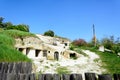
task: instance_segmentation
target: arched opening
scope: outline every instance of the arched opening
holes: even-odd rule
[[[47,50],[43,50],[43,57],[47,57]]]
[[[68,46],[68,44],[66,43],[63,44],[66,46]]]
[[[74,59],[78,58],[77,57],[75,53],[70,53],[70,58]]]
[[[41,50],[35,50],[35,57],[39,57],[38,56]]]
[[[54,60],[59,60],[59,52],[55,51],[57,52],[54,52]]]
[[[30,48],[26,48],[26,55],[28,55],[30,51]]]
[[[24,48],[19,48],[18,50],[21,52],[23,52]]]

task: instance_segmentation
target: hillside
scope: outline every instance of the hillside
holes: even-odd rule
[[[28,32],[26,32],[15,30],[1,30],[0,33],[0,62],[22,62],[20,61],[30,62],[32,61],[34,65],[33,66],[33,72],[42,73],[60,73],[58,74],[65,73],[79,73],[92,72],[100,74],[101,73],[120,73],[119,69],[120,65],[119,66],[120,58],[116,56],[116,55],[109,52],[101,52],[99,51],[95,48],[90,47],[84,48],[80,47],[76,48],[76,51],[74,51],[70,50],[70,45],[71,41],[65,38],[57,37],[44,36],[39,34],[32,34]]]
[[[23,34],[21,33],[25,33],[24,32],[13,30],[4,30],[0,31],[0,62],[19,62],[23,61],[27,62],[25,61],[29,62],[32,61],[20,52],[16,50],[14,46],[15,44],[15,37],[24,37],[22,36]],[[26,36],[29,36],[31,34],[27,33]]]

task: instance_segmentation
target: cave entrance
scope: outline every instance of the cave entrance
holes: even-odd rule
[[[75,53],[70,53],[70,58],[74,59],[78,58],[77,57]]]
[[[54,60],[59,60],[59,52],[56,51],[54,54]]]
[[[28,55],[30,51],[30,48],[26,48],[26,55]]]
[[[43,57],[47,57],[47,50],[43,50]]]
[[[24,48],[19,48],[19,51],[22,52],[24,51]]]
[[[41,50],[35,50],[35,57],[38,57]]]

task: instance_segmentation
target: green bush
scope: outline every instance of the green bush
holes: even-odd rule
[[[18,25],[9,26],[5,29],[8,30],[13,29],[14,30],[18,30],[26,32],[29,32],[29,26],[24,24],[20,24]]]
[[[75,46],[80,46],[78,47],[82,46],[86,46],[87,44],[87,42],[83,39],[78,39],[76,40],[75,40],[71,43]]]
[[[49,30],[45,32],[44,35],[45,36],[49,36],[54,37],[54,32],[51,30]]]

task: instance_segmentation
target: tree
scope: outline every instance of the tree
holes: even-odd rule
[[[0,23],[3,23],[4,18],[2,17],[0,17]]]
[[[112,50],[114,45],[115,45],[115,43],[114,36],[110,36],[108,39],[107,37],[102,39],[101,41],[102,45],[104,45],[105,48]]]
[[[29,26],[24,24],[20,24],[16,26],[17,28],[17,30],[28,32],[29,32]]]
[[[6,22],[5,21],[4,26],[6,26],[6,28],[14,25],[10,22]]]
[[[49,36],[54,37],[54,32],[51,30],[47,30],[49,31],[44,32],[44,36]]]
[[[3,22],[4,18],[2,17],[0,17],[0,28],[4,28]]]
[[[78,46],[86,46],[87,44],[87,42],[83,39],[76,39],[78,40],[74,40],[72,43],[73,45]]]
[[[24,24],[18,24],[20,25],[15,25],[9,26],[5,29],[8,29],[6,30],[13,29],[22,31],[29,32],[29,26]]]

